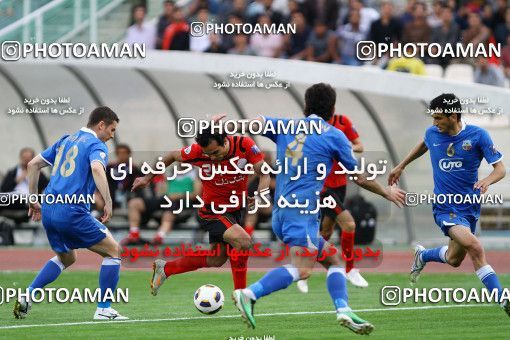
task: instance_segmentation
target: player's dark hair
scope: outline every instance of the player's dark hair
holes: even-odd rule
[[[457,114],[457,121],[460,121],[461,117],[461,113],[462,107],[460,101],[454,94],[450,93],[444,93],[435,98],[430,102],[429,109],[432,111],[436,111],[442,113],[448,117],[455,113]]]
[[[102,121],[104,121],[106,125],[107,126],[111,125],[114,121],[119,122],[119,119],[115,112],[108,107],[104,106],[100,106],[102,107],[98,107],[91,112],[87,126],[89,128],[96,126],[98,124]]]
[[[137,4],[133,6],[132,10],[132,14],[133,14],[139,9],[143,9],[145,14],[147,11],[147,7],[142,4]]]
[[[304,113],[307,117],[314,114],[322,118],[327,121],[332,117],[335,104],[336,100],[336,93],[334,89],[328,84],[322,83],[317,83],[308,88],[305,93],[305,106]]]
[[[131,154],[131,149],[128,144],[124,144],[120,143],[122,144],[117,144],[115,148],[116,152],[117,152],[122,149],[123,149],[127,150],[128,154]]]
[[[223,130],[223,133],[212,133],[211,125],[205,129],[202,130],[201,133],[197,133],[195,140],[201,147],[207,147],[211,142],[215,141],[217,142],[219,146],[223,146],[225,141],[226,135],[226,134]]]

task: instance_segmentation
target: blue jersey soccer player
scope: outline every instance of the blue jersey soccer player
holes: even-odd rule
[[[411,283],[415,283],[427,262],[435,262],[446,263],[457,268],[468,253],[471,258],[477,275],[489,291],[497,290],[498,297],[501,297],[502,289],[497,276],[492,267],[487,263],[481,242],[474,236],[477,221],[480,215],[480,203],[473,203],[480,194],[484,194],[490,185],[496,183],[505,176],[505,168],[501,160],[503,156],[495,147],[487,131],[481,128],[467,124],[461,120],[461,105],[459,100],[454,94],[443,94],[431,100],[430,107],[434,125],[426,130],[424,140],[417,145],[403,161],[392,170],[389,177],[389,184],[397,183],[401,174],[407,165],[429,151],[433,169],[434,191],[436,198],[444,197],[433,204],[433,215],[436,223],[445,235],[450,237],[449,245],[431,249],[416,245],[415,256],[410,275]],[[485,179],[478,180],[478,169],[483,158],[495,168]],[[509,301],[503,301],[500,305],[510,314]],[[447,198],[454,195],[465,199],[449,202]]]
[[[319,225],[319,213],[302,214],[297,208],[279,207],[277,203],[282,196],[289,202],[311,202],[306,209],[313,210],[317,208],[317,200],[323,187],[324,180],[317,180],[319,176],[318,165],[324,165],[328,174],[331,170],[334,160],[339,161],[349,170],[353,170],[357,165],[357,161],[353,156],[351,144],[343,133],[327,123],[335,109],[336,93],[332,87],[321,82],[308,88],[305,94],[305,121],[308,126],[311,121],[321,122],[322,130],[320,134],[314,133],[294,135],[290,133],[265,134],[276,144],[278,162],[283,165],[287,157],[289,167],[288,171],[279,173],[276,178],[275,204],[273,209],[272,222],[273,231],[290,249],[291,264],[271,270],[261,279],[247,288],[233,291],[233,298],[236,305],[249,327],[255,328],[255,321],[253,313],[253,306],[256,300],[264,296],[288,287],[294,282],[309,277],[317,258],[302,255],[309,251],[322,253],[322,249],[333,247],[320,236]],[[345,271],[338,256],[329,256],[320,262],[327,270],[327,287],[337,313],[337,319],[340,324],[359,334],[368,334],[373,330],[373,326],[353,313],[348,305]],[[375,181],[368,181],[365,176],[360,176],[356,183],[361,186],[386,198],[400,205],[404,199],[404,192],[394,187],[383,187]],[[272,121],[274,127],[284,125],[290,120],[258,117],[259,121]],[[296,176],[299,167],[303,168],[306,159],[307,171],[296,180],[290,178]]]
[[[101,297],[94,316],[94,320],[118,320],[127,319],[112,308],[109,300],[118,283],[120,266],[120,247],[103,224],[110,219],[112,212],[112,203],[105,172],[108,150],[105,142],[113,137],[119,120],[116,114],[108,107],[98,107],[90,114],[88,125],[72,135],[65,135],[53,145],[34,158],[28,165],[29,190],[31,194],[37,194],[37,184],[41,167],[52,166],[52,171],[50,181],[45,191],[45,195],[53,195],[55,202],[66,199],[67,203],[50,204],[44,200],[42,206],[37,203],[30,204],[29,213],[34,221],[42,220],[51,247],[56,254],[39,272],[29,287],[30,291],[44,287],[55,280],[63,270],[73,264],[76,259],[76,248],[87,248],[103,257],[99,278]],[[99,223],[90,213],[90,205],[84,202],[95,193],[96,187],[105,201],[104,215]],[[22,297],[15,303],[14,314],[16,318],[25,318],[31,306],[30,300]]]

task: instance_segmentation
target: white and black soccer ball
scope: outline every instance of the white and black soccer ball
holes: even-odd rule
[[[206,314],[213,314],[218,312],[223,307],[224,301],[224,295],[221,289],[214,285],[210,284],[206,284],[197,289],[194,295],[194,303],[196,307],[201,313]]]

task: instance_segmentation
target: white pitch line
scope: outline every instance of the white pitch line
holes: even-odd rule
[[[204,316],[171,318],[149,319],[135,319],[119,321],[96,321],[74,322],[64,323],[42,324],[22,325],[0,326],[0,329],[14,329],[29,328],[52,327],[66,326],[89,325],[98,325],[126,323],[141,323],[152,322],[175,321],[183,321],[196,320],[213,319],[236,318],[240,318],[240,315],[218,315],[208,317]],[[356,313],[361,312],[377,312],[398,311],[438,309],[458,308],[469,307],[494,307],[494,305],[486,304],[487,305],[481,304],[477,305],[473,304],[467,305],[443,305],[433,306],[411,307],[389,308],[379,308],[352,310]],[[287,312],[273,313],[255,314],[256,317],[276,316],[297,315],[328,314],[336,313],[333,311],[313,311],[311,312]]]

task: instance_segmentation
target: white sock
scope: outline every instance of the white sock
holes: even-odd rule
[[[256,300],[256,297],[252,290],[248,288],[246,288],[241,291],[246,295],[252,300]]]

